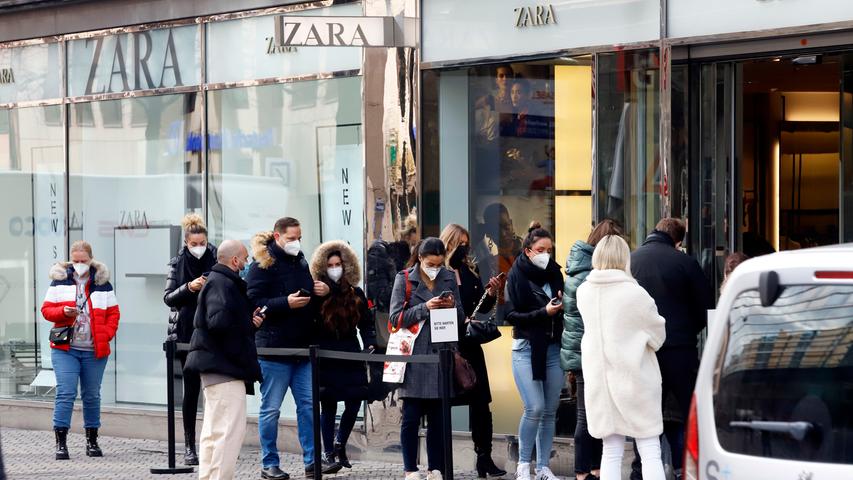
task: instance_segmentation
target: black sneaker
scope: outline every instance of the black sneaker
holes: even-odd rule
[[[272,466],[274,467],[264,468],[261,471],[261,478],[269,480],[289,480],[290,477],[288,473],[282,471],[278,466]]]

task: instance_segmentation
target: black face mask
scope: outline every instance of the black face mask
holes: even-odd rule
[[[459,245],[456,249],[450,259],[450,266],[456,269],[462,266],[464,261],[468,257],[469,245]]]

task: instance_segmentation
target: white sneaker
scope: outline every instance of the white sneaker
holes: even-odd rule
[[[559,480],[559,478],[551,471],[549,467],[536,468],[536,475],[535,480]]]
[[[405,479],[406,480],[422,480],[422,476],[421,476],[420,472],[410,472],[406,474]]]
[[[438,470],[435,470],[428,472],[426,479],[427,480],[442,480],[442,475],[440,471]]]
[[[532,480],[530,473],[530,463],[520,463],[517,465],[517,469],[515,477],[516,480]]]

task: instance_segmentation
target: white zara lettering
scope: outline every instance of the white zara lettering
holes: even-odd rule
[[[524,7],[518,7],[513,10],[516,16],[515,24],[516,28],[522,28],[534,26],[542,26],[552,24],[557,24],[557,20],[552,4],[540,5]]]

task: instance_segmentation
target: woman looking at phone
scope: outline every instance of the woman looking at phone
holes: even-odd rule
[[[206,276],[216,263],[217,250],[208,240],[208,232],[200,215],[190,213],[182,219],[184,242],[176,256],[170,260],[163,302],[170,308],[168,337],[180,343],[189,343],[193,332],[193,323],[198,301],[199,293],[206,282]],[[182,376],[183,383],[182,414],[185,444],[184,463],[188,465],[199,465],[199,460],[195,444],[196,436],[196,421],[199,397],[201,390],[201,378],[197,372],[185,371]],[[186,362],[187,352],[178,352],[177,357],[181,364],[181,372]]]
[[[70,248],[70,261],[55,264],[50,271],[51,284],[46,294],[41,311],[44,318],[56,325],[51,331],[51,357],[57,384],[53,420],[56,442],[55,459],[68,461],[67,437],[79,383],[81,392],[86,440],[86,455],[90,457],[102,457],[103,453],[97,442],[100,423],[100,393],[103,376],[110,352],[110,342],[116,334],[120,317],[120,312],[110,279],[110,273],[105,265],[94,260],[91,245],[83,241],[75,241]]]
[[[562,332],[561,301],[563,280],[559,265],[552,259],[553,241],[551,234],[533,223],[523,243],[523,253],[517,257],[508,275],[506,288],[508,308],[506,321],[513,326],[512,364],[514,378],[524,406],[519,428],[519,456],[516,479],[531,480],[530,466],[534,444],[538,455],[535,467],[536,480],[557,480],[549,466],[555,428],[556,413],[565,378],[560,364],[560,341]]]
[[[455,309],[458,323],[464,323],[464,316],[455,274],[445,267],[446,248],[439,238],[430,237],[423,240],[417,247],[417,259],[414,265],[397,274],[391,296],[389,321],[393,328],[413,328],[419,325],[419,332],[412,348],[412,355],[432,354],[437,351],[439,345],[432,342],[430,330],[431,311],[439,309]],[[401,432],[402,453],[406,480],[421,479],[417,463],[419,442],[418,437],[420,420],[423,416],[427,416],[427,433],[426,438],[428,462],[428,480],[441,480],[444,468],[443,431],[440,392],[436,385],[440,385],[440,373],[438,364],[407,364],[402,384],[398,391],[403,402]],[[441,292],[447,292],[442,299]]]
[[[480,478],[505,476],[507,472],[496,465],[492,459],[492,445],[493,423],[489,405],[492,401],[486,363],[483,350],[481,345],[465,337],[468,322],[478,313],[489,313],[497,301],[497,293],[503,286],[503,274],[488,280],[488,285],[484,287],[478,271],[469,256],[470,236],[467,230],[456,224],[450,224],[445,227],[440,236],[447,252],[445,265],[454,274],[460,297],[461,304],[467,321],[459,324],[459,352],[471,365],[478,381],[472,390],[455,398],[454,405],[469,405],[469,419],[472,439],[477,457],[476,470]],[[486,297],[479,310],[475,312],[478,302],[485,293]]]

